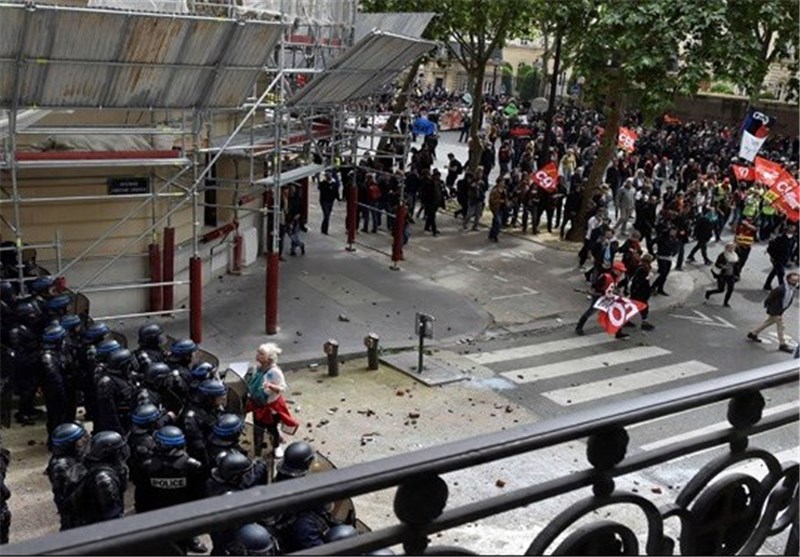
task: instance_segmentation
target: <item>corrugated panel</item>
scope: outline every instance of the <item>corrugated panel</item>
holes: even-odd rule
[[[356,42],[367,36],[372,30],[381,30],[409,37],[420,38],[431,20],[436,14],[432,12],[400,12],[396,13],[358,13],[354,33]]]
[[[313,78],[311,82],[292,97],[287,104],[294,106],[323,105],[339,104],[367,97],[378,91],[414,60],[435,47],[436,43],[375,30],[335,61],[331,68]]]
[[[152,14],[86,10],[37,6],[36,10],[28,12],[29,28],[24,47],[19,86],[19,106],[47,107],[191,108],[195,107],[228,108],[239,106],[249,94],[279,38],[283,27],[278,23],[254,21],[240,22],[232,19],[171,16]],[[0,4],[0,49],[6,53],[0,65],[5,70],[0,76],[0,107],[11,107],[14,91],[13,74],[14,64],[26,16],[24,8],[18,5]]]

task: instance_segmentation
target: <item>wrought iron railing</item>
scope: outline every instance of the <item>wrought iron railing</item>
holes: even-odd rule
[[[397,525],[308,550],[301,554],[354,555],[402,543],[407,554],[448,555],[474,555],[467,547],[429,546],[429,535],[591,486],[593,494],[565,507],[532,541],[526,554],[674,554],[755,554],[769,537],[780,535],[786,537],[785,554],[798,555],[798,462],[780,463],[770,451],[748,447],[750,436],[798,422],[798,407],[763,416],[765,389],[798,383],[798,360],[784,362],[631,399],[586,409],[525,426],[470,438],[289,481],[173,507],[48,536],[4,547],[8,554],[136,554],[155,543],[179,539],[271,515],[310,507],[321,503],[397,487],[394,503]],[[477,502],[446,510],[448,488],[442,474],[586,438],[588,468]],[[628,428],[633,424],[728,400],[728,426],[652,450],[628,456]],[[618,489],[615,478],[706,449],[728,444],[729,452],[704,464],[667,508],[660,508],[640,494]],[[592,511],[622,504],[636,506],[646,518],[648,532],[637,536],[632,525],[607,520],[594,520],[576,529],[578,519],[592,519]],[[729,469],[749,458],[764,463],[768,473],[761,479]],[[665,532],[665,520],[677,518],[681,532],[672,538]],[[641,548],[636,539],[646,540]]]

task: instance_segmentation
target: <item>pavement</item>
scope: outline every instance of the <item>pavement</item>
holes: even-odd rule
[[[375,372],[366,370],[364,336],[378,334],[383,357],[417,348],[414,326],[416,311],[435,315],[435,335],[425,343],[434,353],[510,335],[545,335],[572,326],[588,303],[587,284],[576,268],[575,246],[545,233],[536,236],[506,229],[497,244],[488,242],[486,227],[474,232],[461,230],[460,222],[443,210],[439,217],[442,233],[434,239],[415,224],[399,270],[390,270],[391,237],[385,229],[375,234],[358,234],[356,251],[345,250],[344,203],[336,206],[329,237],[317,233],[319,211],[312,200],[305,256],[289,257],[280,265],[279,328],[277,335],[265,335],[264,305],[265,261],[263,257],[240,275],[218,275],[204,289],[203,348],[219,356],[222,366],[251,359],[258,344],[274,340],[284,349],[280,364],[286,369],[291,405],[303,424],[297,436],[311,442],[338,467],[544,419],[548,416],[531,403],[508,396],[493,370],[480,366],[463,367],[466,380],[431,387],[383,362]],[[12,542],[54,531],[57,521],[46,477],[41,474],[47,459],[44,426],[15,427],[3,432],[4,444],[13,450],[8,482],[12,492]],[[585,446],[578,442],[537,454],[538,467],[527,458],[508,459],[447,476],[453,504],[461,504],[485,499],[511,489],[550,478],[552,470],[571,471],[585,466]],[[533,537],[561,507],[578,498],[576,494],[561,499],[558,506],[545,502],[532,509],[506,514],[444,533],[435,543],[459,543],[485,554],[523,553]],[[671,297],[653,297],[650,310],[657,316],[699,305],[697,287],[708,282],[707,268],[687,265],[685,272],[672,272],[666,285]],[[393,489],[356,499],[357,514],[373,528],[391,525]],[[322,346],[330,337],[339,341],[341,366],[339,377],[328,376]],[[173,337],[188,337],[188,314],[159,320]],[[466,148],[444,133],[437,167],[450,149],[463,161]],[[135,342],[137,329],[147,318],[108,322]],[[619,482],[623,488],[631,481],[646,486],[653,480],[636,476]],[[665,499],[680,486],[656,484]],[[691,344],[691,334],[685,327],[679,343]]]

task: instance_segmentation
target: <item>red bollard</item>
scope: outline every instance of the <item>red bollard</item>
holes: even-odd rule
[[[356,219],[357,215],[358,192],[355,185],[352,185],[348,191],[347,208],[346,220],[348,251],[354,251],[353,244],[355,241],[357,225]]]
[[[174,266],[175,244],[175,231],[174,227],[165,227],[163,230],[163,269],[162,278],[163,282],[170,282],[174,281]],[[163,286],[162,290],[163,302],[163,310],[170,310],[174,308],[174,287],[171,283]]]
[[[279,254],[275,252],[268,254],[267,259],[266,284],[266,333],[270,335],[278,333],[278,290],[279,268]]]
[[[404,260],[403,251],[403,246],[406,212],[406,208],[404,204],[400,204],[397,209],[393,233],[392,258],[392,264],[391,268],[395,270],[399,269],[397,263]]]
[[[190,337],[194,342],[198,344],[202,342],[202,259],[199,257],[191,257],[190,262]]]
[[[309,178],[305,178],[300,181],[301,199],[302,200],[301,207],[301,223],[304,227],[308,222],[309,202]]]
[[[162,282],[162,267],[160,246],[157,243],[153,243],[148,246],[151,280],[152,283],[158,283]],[[158,285],[150,288],[150,298],[149,311],[161,311],[163,306],[162,303],[162,286]]]
[[[233,255],[232,272],[238,275],[241,271],[243,256],[243,243],[242,238],[238,230],[238,222],[237,227],[233,243]]]

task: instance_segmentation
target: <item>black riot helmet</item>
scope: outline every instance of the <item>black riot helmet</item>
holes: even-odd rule
[[[218,461],[217,467],[212,470],[212,477],[218,481],[225,483],[238,483],[241,478],[253,468],[253,462],[245,455],[237,451],[230,451]]]
[[[99,343],[96,348],[96,356],[98,361],[102,363],[107,362],[111,355],[120,350],[122,350],[122,347],[117,340],[113,339],[105,340]]]
[[[67,422],[57,426],[51,433],[49,439],[49,445],[52,452],[55,456],[71,456],[80,457],[84,456],[89,444],[89,435],[82,425],[76,422]]]
[[[138,342],[141,348],[150,348],[159,349],[166,343],[166,339],[163,328],[158,323],[152,323],[141,326],[138,332]]]
[[[235,538],[237,549],[233,554],[241,555],[256,556],[279,555],[279,550],[277,541],[267,528],[257,523],[253,523],[242,526],[236,533]]]
[[[154,435],[154,438],[159,449],[163,451],[170,451],[184,448],[186,444],[186,440],[184,435],[180,428],[172,425],[162,426]]]
[[[129,449],[125,439],[122,435],[114,431],[100,431],[92,437],[88,453],[86,459],[93,462],[122,463],[126,461],[129,455]]]
[[[308,473],[309,469],[315,458],[315,449],[309,444],[302,441],[298,441],[290,444],[286,447],[283,458],[277,466],[277,470],[282,479],[303,477]]]
[[[145,375],[145,380],[147,384],[154,386],[161,385],[172,372],[171,368],[166,363],[160,362],[152,363],[148,366]]]
[[[215,371],[215,367],[211,363],[207,362],[201,362],[196,364],[191,368],[190,373],[193,379],[200,380],[200,381],[213,378],[213,375]]]
[[[164,412],[155,405],[149,402],[147,403],[139,404],[135,409],[131,416],[132,424],[145,428],[150,425],[156,423],[162,416]]]
[[[134,355],[128,349],[122,348],[111,354],[108,358],[108,367],[112,370],[117,370],[127,374],[131,372],[136,366],[137,361]]]
[[[232,441],[237,439],[244,428],[244,420],[238,415],[231,413],[226,413],[219,416],[214,423],[212,430],[215,436],[223,440],[228,440]]]
[[[41,319],[42,312],[38,304],[31,299],[27,298],[18,300],[14,307],[14,312],[17,322],[29,326],[36,326]]]
[[[346,524],[340,524],[334,526],[329,529],[325,536],[325,542],[330,543],[341,540],[354,537],[359,535],[359,533],[353,526]]]
[[[221,381],[213,379],[208,379],[201,382],[196,389],[196,395],[207,404],[212,407],[226,406],[227,400],[227,389]]]
[[[50,289],[55,285],[55,280],[52,276],[46,275],[37,277],[29,283],[29,288],[31,293],[42,296],[48,296]]]
[[[92,344],[97,344],[106,340],[108,333],[109,335],[110,330],[107,324],[100,322],[95,322],[85,328],[83,335],[84,340]]]
[[[79,316],[71,313],[68,313],[61,317],[59,321],[60,325],[70,332],[76,331],[81,326],[82,322]]]
[[[58,324],[54,324],[47,327],[44,332],[42,337],[42,341],[46,344],[51,345],[55,345],[59,343],[64,340],[67,334],[66,330],[62,326]]]

